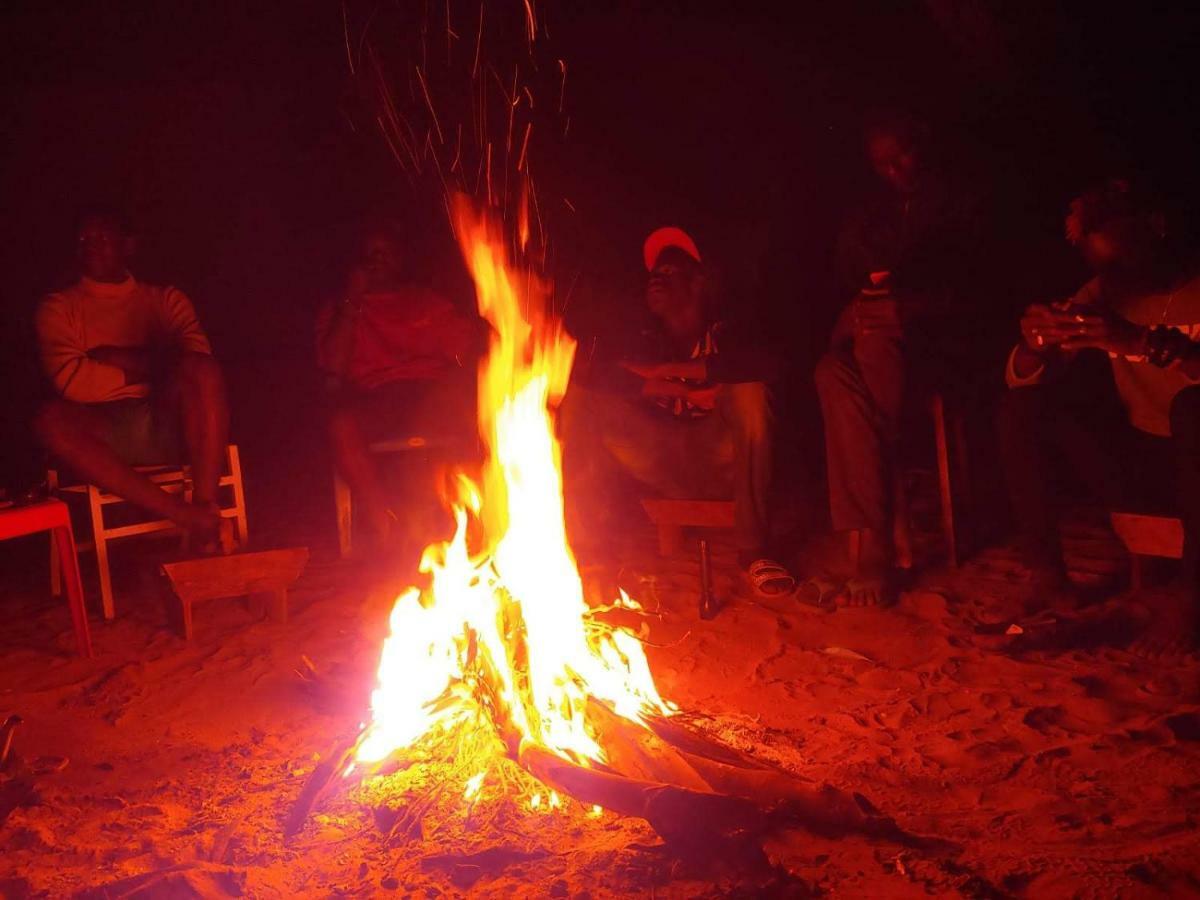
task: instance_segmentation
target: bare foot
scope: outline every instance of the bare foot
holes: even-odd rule
[[[855,571],[847,581],[843,592],[838,599],[838,605],[845,607],[864,607],[890,604],[894,597],[894,548],[889,535],[877,529],[862,529],[857,532],[849,532],[849,556]],[[854,547],[857,539],[857,553]]]
[[[1196,652],[1199,624],[1195,599],[1192,593],[1180,586],[1172,586],[1141,591],[1133,599],[1143,605],[1150,618],[1149,624],[1143,633],[1128,646],[1129,651],[1147,660],[1157,662],[1176,662]]]
[[[178,524],[188,532],[191,546],[203,555],[228,555],[233,552],[235,545],[232,520],[221,516],[220,507],[213,501],[184,504],[184,511],[177,519]]]
[[[838,605],[844,607],[871,607],[891,604],[893,597],[893,586],[889,574],[883,572],[871,574],[864,573],[854,576],[847,580],[844,590],[838,599]]]

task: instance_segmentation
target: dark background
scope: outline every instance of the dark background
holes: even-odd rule
[[[1007,3],[994,0],[812,4],[653,2],[575,3],[543,3],[553,55],[568,61],[569,140],[537,158],[546,205],[554,207],[555,276],[581,338],[637,311],[641,238],[656,224],[684,224],[729,273],[733,303],[759,308],[795,351],[794,404],[799,456],[811,462],[818,426],[806,382],[838,302],[831,278],[830,250],[840,213],[867,178],[857,128],[865,110],[899,104],[924,117],[939,131],[946,156],[984,174],[995,245],[980,279],[980,320],[1008,322],[1025,302],[1065,291],[1080,275],[1061,239],[1061,214],[1071,193],[1102,174],[1135,169],[1152,173],[1182,210],[1195,209],[1199,40],[1195,14],[1185,4]],[[351,103],[342,5],[301,1],[269,4],[205,2],[9,3],[1,14],[3,86],[3,281],[6,474],[30,464],[20,437],[41,388],[27,327],[39,294],[71,279],[72,218],[81,203],[117,198],[132,211],[142,237],[138,274],[177,285],[192,296],[228,373],[234,399],[235,439],[244,446],[252,512],[331,527],[324,476],[311,471],[320,431],[313,418],[312,321],[316,306],[341,283],[349,224],[370,209],[402,210],[421,229],[438,265],[456,267],[444,217],[425,203]],[[474,0],[450,0],[451,16],[468,41],[478,6]],[[521,3],[493,0],[488,17],[520,17]],[[345,8],[355,24],[368,20],[376,8],[360,4]],[[371,39],[400,46],[412,35],[376,32]]]

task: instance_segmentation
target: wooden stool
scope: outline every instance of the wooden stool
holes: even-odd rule
[[[643,508],[657,528],[660,552],[664,555],[672,555],[679,550],[682,542],[682,528],[686,526],[717,528],[732,528],[734,524],[734,503],[730,501],[647,499],[641,501]]]
[[[11,506],[0,508],[0,540],[45,531],[51,532],[63,584],[68,599],[78,652],[85,657],[93,656],[75,545],[68,507],[59,500],[51,499],[24,506]]]
[[[1142,586],[1142,557],[1156,557],[1178,559],[1182,558],[1184,538],[1182,522],[1179,518],[1115,512],[1110,514],[1112,527],[1130,554],[1130,567],[1131,586],[1136,590]]]
[[[193,635],[192,605],[198,601],[248,595],[252,611],[261,612],[264,607],[275,621],[287,623],[287,589],[301,574],[308,560],[308,548],[287,549],[202,558],[166,564],[162,567],[179,602],[180,622],[185,640],[191,640]]]

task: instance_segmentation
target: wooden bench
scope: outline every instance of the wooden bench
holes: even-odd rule
[[[1160,516],[1115,512],[1110,514],[1112,527],[1130,554],[1130,568],[1131,586],[1138,590],[1142,584],[1142,557],[1182,558],[1184,538],[1182,522],[1179,518]]]
[[[657,528],[660,553],[668,556],[678,552],[682,543],[682,528],[688,526],[715,528],[732,528],[734,524],[734,505],[732,501],[648,499],[641,500],[642,507]]]
[[[193,634],[192,606],[195,602],[228,597],[247,596],[252,611],[261,615],[264,608],[276,622],[287,623],[287,589],[301,574],[308,560],[308,548],[301,547],[288,549],[209,557],[165,564],[162,568],[179,602],[180,623],[184,639],[191,641]]]

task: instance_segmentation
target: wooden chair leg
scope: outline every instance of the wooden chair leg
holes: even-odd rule
[[[185,641],[191,641],[193,637],[193,626],[192,605],[191,601],[179,598],[179,621],[182,631],[182,635]]]
[[[286,624],[288,620],[288,607],[287,592],[286,588],[280,588],[272,591],[269,596],[267,602],[269,613],[273,621],[282,624]]]
[[[50,585],[52,597],[62,597],[62,582],[57,542],[52,535],[49,546],[50,566]],[[47,470],[47,486],[51,496],[53,496],[58,487],[58,478],[56,470]]]
[[[335,469],[333,482],[339,552],[340,558],[345,559],[350,556],[352,549],[352,500],[349,486]]]
[[[974,536],[972,529],[972,518],[975,508],[975,501],[971,476],[967,437],[967,423],[964,414],[952,415],[953,451],[955,462],[953,481],[958,499],[958,509],[965,512],[966,520],[959,523],[960,531],[965,530],[968,540],[972,540]]]
[[[234,498],[235,524],[239,546],[244,549],[247,545],[248,539],[248,530],[245,500],[239,449],[236,444],[229,444],[226,449],[227,462],[233,481],[231,486]]]
[[[87,492],[100,586],[103,613],[106,620],[111,620],[115,617],[105,525],[99,489],[93,485],[88,485]]]
[[[660,553],[664,556],[672,556],[679,552],[682,545],[682,527],[677,525],[660,523],[657,528]]]
[[[932,404],[936,443],[942,525],[948,553],[948,558],[952,567],[957,567],[959,563],[958,543],[955,527],[954,513],[944,399],[939,395],[935,395]]]
[[[58,543],[52,534],[49,549],[50,571],[50,587],[52,596],[57,598],[62,596],[63,590],[58,547]]]
[[[1143,585],[1144,569],[1143,561],[1141,556],[1137,554],[1130,554],[1130,583],[1132,591],[1140,591]]]
[[[52,532],[52,542],[62,566],[62,574],[69,605],[78,651],[82,656],[89,657],[93,655],[76,550],[72,533],[69,524],[56,527]]]
[[[898,569],[911,570],[913,565],[912,528],[907,486],[902,473],[896,472],[894,479],[893,514],[893,542],[895,565]]]

